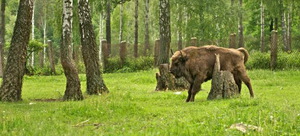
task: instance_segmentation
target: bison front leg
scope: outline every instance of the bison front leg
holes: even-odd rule
[[[192,87],[193,89],[193,82],[192,84],[191,82],[190,87],[188,91],[188,96],[186,100],[186,102],[189,102],[191,97]]]
[[[201,88],[201,84],[202,84],[205,78],[203,77],[204,78],[196,77],[193,83],[193,85],[192,83],[189,91],[189,97],[188,95],[189,101],[187,99],[187,102],[194,102],[195,97],[198,92],[199,92]]]

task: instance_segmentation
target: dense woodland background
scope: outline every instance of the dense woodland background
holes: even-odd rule
[[[272,30],[278,30],[279,50],[291,52],[300,50],[300,24],[298,23],[300,19],[300,2],[296,0],[223,0],[216,1],[202,0],[192,1],[173,0],[168,1],[170,5],[171,47],[174,50],[191,45],[190,38],[197,37],[197,46],[208,44],[212,44],[225,47],[229,47],[229,35],[235,33],[236,35],[236,47],[243,46],[251,52],[256,51],[261,51],[265,52],[269,51],[270,45],[270,36]],[[100,45],[100,41],[107,39],[111,39],[111,49],[110,58],[119,55],[119,44],[122,40],[127,42],[128,58],[147,56],[153,56],[155,40],[160,38],[160,31],[159,22],[160,14],[159,0],[89,0],[90,5],[94,30],[97,38],[97,44]],[[55,64],[59,64],[60,58],[59,48],[61,43],[62,25],[62,0],[36,0],[34,4],[34,19],[31,39],[40,42],[39,48],[35,48],[34,45],[38,45],[38,43],[32,45],[29,49],[28,66],[32,68],[39,68],[49,64],[46,54],[42,54],[41,52],[47,53],[47,41],[51,39],[54,49]],[[5,14],[5,36],[4,63],[6,58],[12,35],[17,13],[19,0],[7,0]],[[74,58],[80,70],[83,67],[80,50],[80,39],[77,0],[74,0],[73,21],[73,42]],[[107,30],[108,26],[108,5],[110,5],[110,14],[111,38],[108,37],[109,34]],[[135,53],[136,49],[139,52]]]

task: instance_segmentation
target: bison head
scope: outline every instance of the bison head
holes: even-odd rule
[[[171,58],[171,62],[170,71],[176,78],[182,77],[184,74],[186,70],[185,68],[185,64],[188,59],[186,54],[184,52],[180,51],[176,51]]]

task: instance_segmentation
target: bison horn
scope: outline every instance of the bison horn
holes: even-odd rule
[[[173,55],[174,54],[172,49],[170,49],[171,51],[172,57]]]
[[[182,51],[180,51],[181,57],[184,57],[182,53]]]

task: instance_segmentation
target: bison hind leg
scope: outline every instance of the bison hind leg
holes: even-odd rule
[[[250,96],[253,97],[254,97],[254,92],[253,92],[251,83],[250,79],[247,74],[246,71],[245,67],[241,67],[240,69],[239,67],[239,73],[238,74],[240,79],[245,83],[249,90]]]

